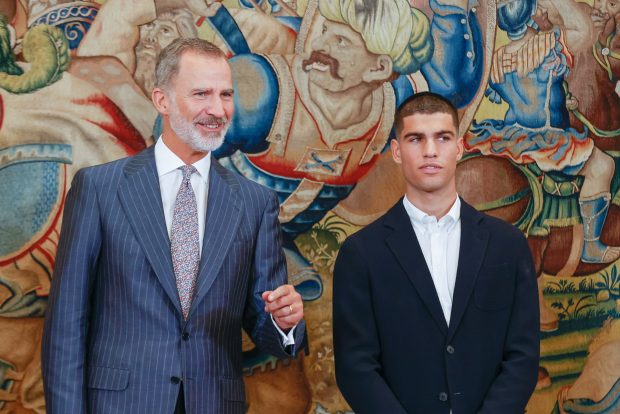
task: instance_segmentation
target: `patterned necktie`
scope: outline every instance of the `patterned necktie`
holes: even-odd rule
[[[187,319],[194,292],[200,259],[198,219],[196,198],[190,182],[191,176],[197,169],[189,164],[178,168],[182,171],[183,177],[182,182],[177,195],[174,208],[171,233],[171,251],[176,282],[184,318]]]

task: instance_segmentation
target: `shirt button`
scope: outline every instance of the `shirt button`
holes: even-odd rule
[[[470,51],[469,50],[466,54],[467,58],[471,59],[473,57],[473,53]]]
[[[462,18],[460,21],[461,24],[466,24],[467,22],[465,18]]]
[[[453,346],[449,345],[446,347],[446,351],[450,354],[454,354],[455,350],[455,348]]]
[[[464,34],[464,39],[469,40],[470,39],[470,35],[468,34]]]
[[[471,11],[475,13],[477,10],[474,6],[473,8],[472,6]]]
[[[448,396],[447,393],[443,392],[439,393],[439,397],[438,395],[439,400],[444,402],[448,400]]]
[[[184,332],[182,335],[182,339],[185,341],[189,340],[190,335],[189,334],[188,332]]]
[[[179,377],[174,376],[173,375],[170,379],[173,384],[179,384],[181,380]]]

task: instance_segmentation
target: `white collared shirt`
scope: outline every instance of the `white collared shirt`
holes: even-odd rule
[[[179,168],[186,164],[172,151],[168,148],[161,137],[156,142],[154,151],[156,167],[159,179],[161,196],[167,230],[170,238],[174,208],[178,191],[181,185],[183,176]],[[206,214],[209,183],[209,173],[211,165],[211,156],[209,154],[192,164],[197,170],[190,178],[190,182],[196,198],[197,206],[199,233],[199,240],[200,252],[202,252],[203,241],[205,229]],[[295,326],[286,335],[271,317],[273,322],[282,339],[284,346],[293,345],[295,344],[294,336]]]
[[[447,323],[449,326],[459,257],[461,233],[461,222],[460,217],[461,203],[458,196],[447,214],[438,220],[434,216],[430,216],[413,205],[405,196],[403,201],[429,270]]]
[[[161,196],[167,230],[170,238],[174,208],[177,194],[182,182],[182,173],[179,168],[186,164],[173,152],[167,147],[161,138],[155,143],[155,159],[157,171],[159,178]],[[202,250],[205,225],[208,193],[209,173],[211,162],[210,153],[196,162],[192,164],[198,171],[190,177],[190,182],[196,198],[197,206],[199,233],[199,239],[200,253]]]

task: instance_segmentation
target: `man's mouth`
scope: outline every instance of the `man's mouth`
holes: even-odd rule
[[[312,70],[323,72],[327,72],[328,69],[331,76],[336,79],[340,80],[343,78],[338,75],[339,63],[337,60],[330,56],[324,53],[316,51],[313,51],[308,59],[302,61],[302,67],[305,72],[309,72]]]
[[[604,22],[607,20],[606,16],[597,11],[593,11],[591,14],[591,19],[594,23],[599,24]]]
[[[199,120],[194,123],[196,125],[204,129],[211,131],[216,131],[222,129],[226,126],[226,120],[224,119],[207,119],[205,120]]]
[[[153,45],[145,43],[142,43],[138,45],[136,49],[136,53],[142,55],[147,55],[155,57],[158,53],[158,52],[157,48]]]
[[[305,71],[308,72],[312,69],[315,70],[323,72],[327,71],[330,67],[330,65],[321,63],[322,62],[314,62],[305,66]]]
[[[429,173],[434,173],[439,171],[443,168],[440,165],[436,164],[425,164],[420,167],[421,171],[422,170]]]

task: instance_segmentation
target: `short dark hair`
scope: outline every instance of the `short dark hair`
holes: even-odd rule
[[[208,57],[227,59],[226,55],[222,50],[212,43],[203,39],[197,38],[177,38],[162,50],[158,57],[155,72],[155,87],[164,88],[168,86],[171,79],[179,73],[179,64],[182,54],[188,51],[204,55]]]
[[[446,98],[438,94],[430,92],[420,92],[406,99],[398,108],[395,115],[394,124],[395,133],[397,138],[402,131],[404,118],[419,113],[425,114],[444,113],[451,115],[453,119],[455,127],[458,133],[459,125],[459,117],[456,107]]]

